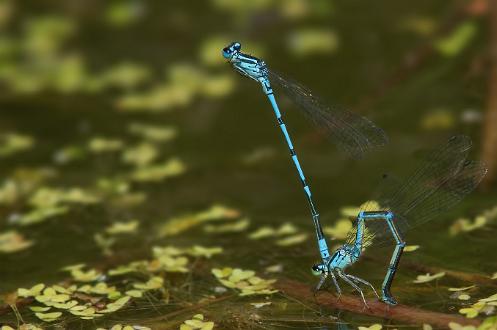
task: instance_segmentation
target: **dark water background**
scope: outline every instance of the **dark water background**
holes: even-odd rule
[[[16,85],[17,74],[1,74],[0,111],[0,132],[17,132],[31,136],[35,143],[30,149],[0,159],[0,175],[7,180],[17,168],[52,167],[58,175],[45,184],[52,187],[90,187],[97,178],[113,177],[130,169],[116,153],[86,154],[81,159],[61,165],[53,161],[55,152],[68,144],[83,147],[94,136],[122,138],[128,146],[138,140],[126,131],[129,124],[135,122],[176,127],[178,135],[174,140],[160,145],[160,159],[178,156],[187,166],[185,174],[158,182],[133,184],[133,189],[147,194],[144,202],[135,207],[114,207],[105,201],[87,206],[74,205],[68,213],[32,226],[19,227],[12,223],[12,214],[28,211],[27,196],[14,203],[0,206],[1,232],[16,229],[36,244],[20,252],[0,254],[0,291],[7,292],[41,282],[52,284],[68,278],[59,268],[80,262],[92,266],[121,264],[149,257],[152,245],[187,245],[223,246],[224,254],[206,261],[205,272],[176,282],[189,284],[170,288],[179,302],[194,302],[213,291],[212,267],[229,266],[260,271],[268,265],[283,264],[284,272],[275,275],[315,285],[316,280],[308,270],[318,256],[306,202],[268,102],[255,83],[235,74],[227,64],[201,60],[203,45],[221,40],[238,40],[261,56],[269,66],[302,82],[331,104],[342,104],[371,118],[389,134],[391,144],[359,161],[348,158],[324,138],[282,97],[279,102],[325,225],[334,225],[342,206],[359,205],[370,197],[382,173],[391,171],[401,176],[409,173],[426,151],[454,134],[463,133],[474,139],[472,158],[479,158],[483,110],[486,94],[485,69],[478,66],[487,44],[486,25],[481,17],[461,19],[455,26],[468,24],[476,31],[460,49],[449,55],[434,50],[428,59],[376,97],[374,93],[402,64],[406,56],[415,56],[417,49],[443,39],[435,33],[462,4],[457,1],[376,2],[350,1],[216,1],[196,2],[174,1],[120,1],[109,3],[85,1],[11,3],[12,11],[1,27],[1,35],[21,44],[27,24],[44,16],[70,21],[76,31],[53,52],[57,54],[75,54],[81,58],[89,77],[123,62],[131,62],[150,71],[148,80],[130,88],[112,86],[90,91],[82,85],[67,92],[44,80],[37,91],[24,91]],[[494,256],[496,227],[490,223],[482,229],[451,236],[448,228],[459,217],[472,217],[495,206],[496,189],[474,192],[460,205],[407,235],[407,243],[421,245],[421,249],[403,256],[410,261],[445,269],[490,274],[497,271],[497,260]],[[351,327],[385,321],[327,310],[275,295],[274,304],[259,312],[263,321],[251,323],[242,297],[203,310],[221,328],[282,328],[286,327],[326,329],[336,327],[323,320],[330,315],[352,322]],[[115,101],[127,95],[147,91],[166,81],[166,71],[179,65],[188,65],[210,75],[226,75],[232,90],[220,88],[219,98],[192,93],[184,103],[158,109],[163,111],[120,111]],[[156,238],[157,226],[170,218],[207,209],[215,203],[234,208],[252,221],[247,232],[211,236],[198,227],[171,238]],[[450,299],[446,287],[472,284],[450,279],[418,285],[411,283],[420,273],[401,267],[392,288],[401,303],[456,314],[461,302]],[[262,225],[278,226],[288,221],[311,236],[303,243],[285,248],[277,247],[270,240],[252,241],[246,235]],[[142,324],[157,328],[175,328],[193,312],[177,316],[176,323],[149,322],[156,316],[181,308],[175,301],[156,310],[151,306],[100,320],[101,324],[125,323]],[[112,256],[103,256],[93,237],[115,221],[134,219],[140,219],[139,233],[119,240]],[[380,287],[391,251],[372,249],[367,253],[375,259],[364,259],[350,270]],[[14,56],[2,54],[2,68],[23,68],[32,79],[45,74],[36,52],[17,50]],[[62,328],[95,328],[91,322],[67,318]],[[112,5],[123,11],[127,19],[112,18]],[[320,43],[295,36],[308,30]],[[6,323],[16,319],[11,313],[1,316]],[[425,123],[438,114],[442,119],[432,125]],[[480,288],[479,297],[492,292],[490,288]],[[475,121],[464,120],[466,114],[477,116]],[[219,43],[214,59],[225,44]]]

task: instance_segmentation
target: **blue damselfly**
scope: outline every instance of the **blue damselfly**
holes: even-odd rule
[[[342,293],[337,282],[337,276],[346,282],[361,294],[363,300],[366,305],[363,293],[359,285],[363,284],[369,286],[378,297],[375,289],[369,282],[344,272],[346,268],[358,261],[365,247],[373,244],[377,245],[388,239],[394,238],[395,248],[382,285],[382,295],[381,300],[392,305],[397,304],[389,291],[405,245],[404,234],[410,228],[421,225],[453,207],[468,194],[475,189],[487,172],[485,165],[478,161],[471,161],[467,160],[468,153],[471,147],[471,141],[468,137],[460,135],[452,137],[449,141],[432,152],[418,169],[402,183],[390,176],[384,176],[380,185],[374,202],[368,202],[358,214],[356,224],[347,236],[346,243],[337,249],[331,257],[326,261],[313,266],[313,272],[321,277],[317,290],[322,286],[327,278],[331,277],[338,293]]]
[[[327,243],[322,231],[318,212],[312,198],[311,191],[305,177],[289,134],[277,104],[271,84],[276,84],[321,131],[340,147],[355,157],[360,157],[366,152],[373,148],[385,145],[388,140],[383,130],[364,117],[346,110],[338,108],[330,108],[305,87],[282,76],[268,69],[264,61],[253,56],[242,53],[240,43],[234,42],[223,49],[222,54],[230,63],[237,72],[260,83],[273,108],[279,126],[282,131],[289,149],[294,164],[298,172],[310,209],[317,236],[318,245],[323,262],[328,261],[330,257]]]

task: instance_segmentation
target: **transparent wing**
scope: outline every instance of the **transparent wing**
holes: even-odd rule
[[[439,214],[451,208],[477,187],[487,171],[483,163],[476,161],[467,161],[466,157],[471,146],[471,140],[464,136],[455,136],[449,140],[447,144],[434,151],[417,171],[402,183],[389,176],[384,177],[377,200],[379,207],[373,203],[369,203],[364,206],[364,211],[389,210],[394,213],[396,226],[403,233],[408,229],[419,225],[430,220]],[[367,235],[365,240],[366,246],[371,244],[373,240],[378,244],[390,238],[391,234],[384,220],[375,220],[367,223]],[[353,243],[355,238],[355,227],[347,237],[347,242]]]
[[[306,116],[324,135],[328,137],[341,148],[356,158],[360,158],[363,154],[376,147],[382,146],[388,143],[388,139],[384,131],[366,118],[360,115],[344,109],[336,108],[331,108],[322,101],[305,87],[274,72],[268,71],[270,81],[274,85],[278,86],[298,107]]]

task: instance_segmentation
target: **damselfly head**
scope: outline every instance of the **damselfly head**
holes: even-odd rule
[[[227,59],[230,59],[239,52],[240,52],[241,48],[241,44],[238,42],[232,42],[231,44],[224,48],[223,47],[222,53],[223,57]]]
[[[318,264],[314,264],[311,269],[313,275],[318,276],[323,274],[324,272],[325,274],[326,269],[325,265],[322,263],[316,263]]]

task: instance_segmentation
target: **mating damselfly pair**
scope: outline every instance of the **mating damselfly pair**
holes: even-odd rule
[[[428,156],[420,167],[404,181],[400,182],[388,176],[384,177],[377,193],[376,203],[369,203],[358,213],[356,224],[347,236],[346,242],[331,255],[321,227],[319,214],[313,201],[311,192],[275,98],[271,83],[277,85],[322,132],[330,137],[333,142],[356,158],[373,149],[387,144],[388,139],[384,131],[366,118],[347,110],[329,107],[322,102],[306,88],[268,69],[264,61],[250,55],[242,53],[240,43],[234,42],[223,49],[222,54],[240,74],[261,83],[263,90],[270,102],[289,149],[294,164],[298,172],[310,209],[316,233],[321,262],[312,267],[313,272],[321,277],[316,291],[322,287],[327,278],[331,278],[340,296],[341,292],[337,277],[347,283],[360,293],[365,305],[367,305],[360,285],[365,285],[371,288],[378,298],[391,305],[397,304],[390,289],[405,243],[403,236],[406,230],[432,219],[438,214],[451,208],[465,196],[475,189],[486,173],[486,168],[481,162],[466,160],[471,146],[471,140],[465,136],[455,136]],[[357,261],[366,246],[383,241],[392,237],[396,245],[382,285],[382,295],[380,299],[371,283],[356,276],[345,273],[345,269]]]

